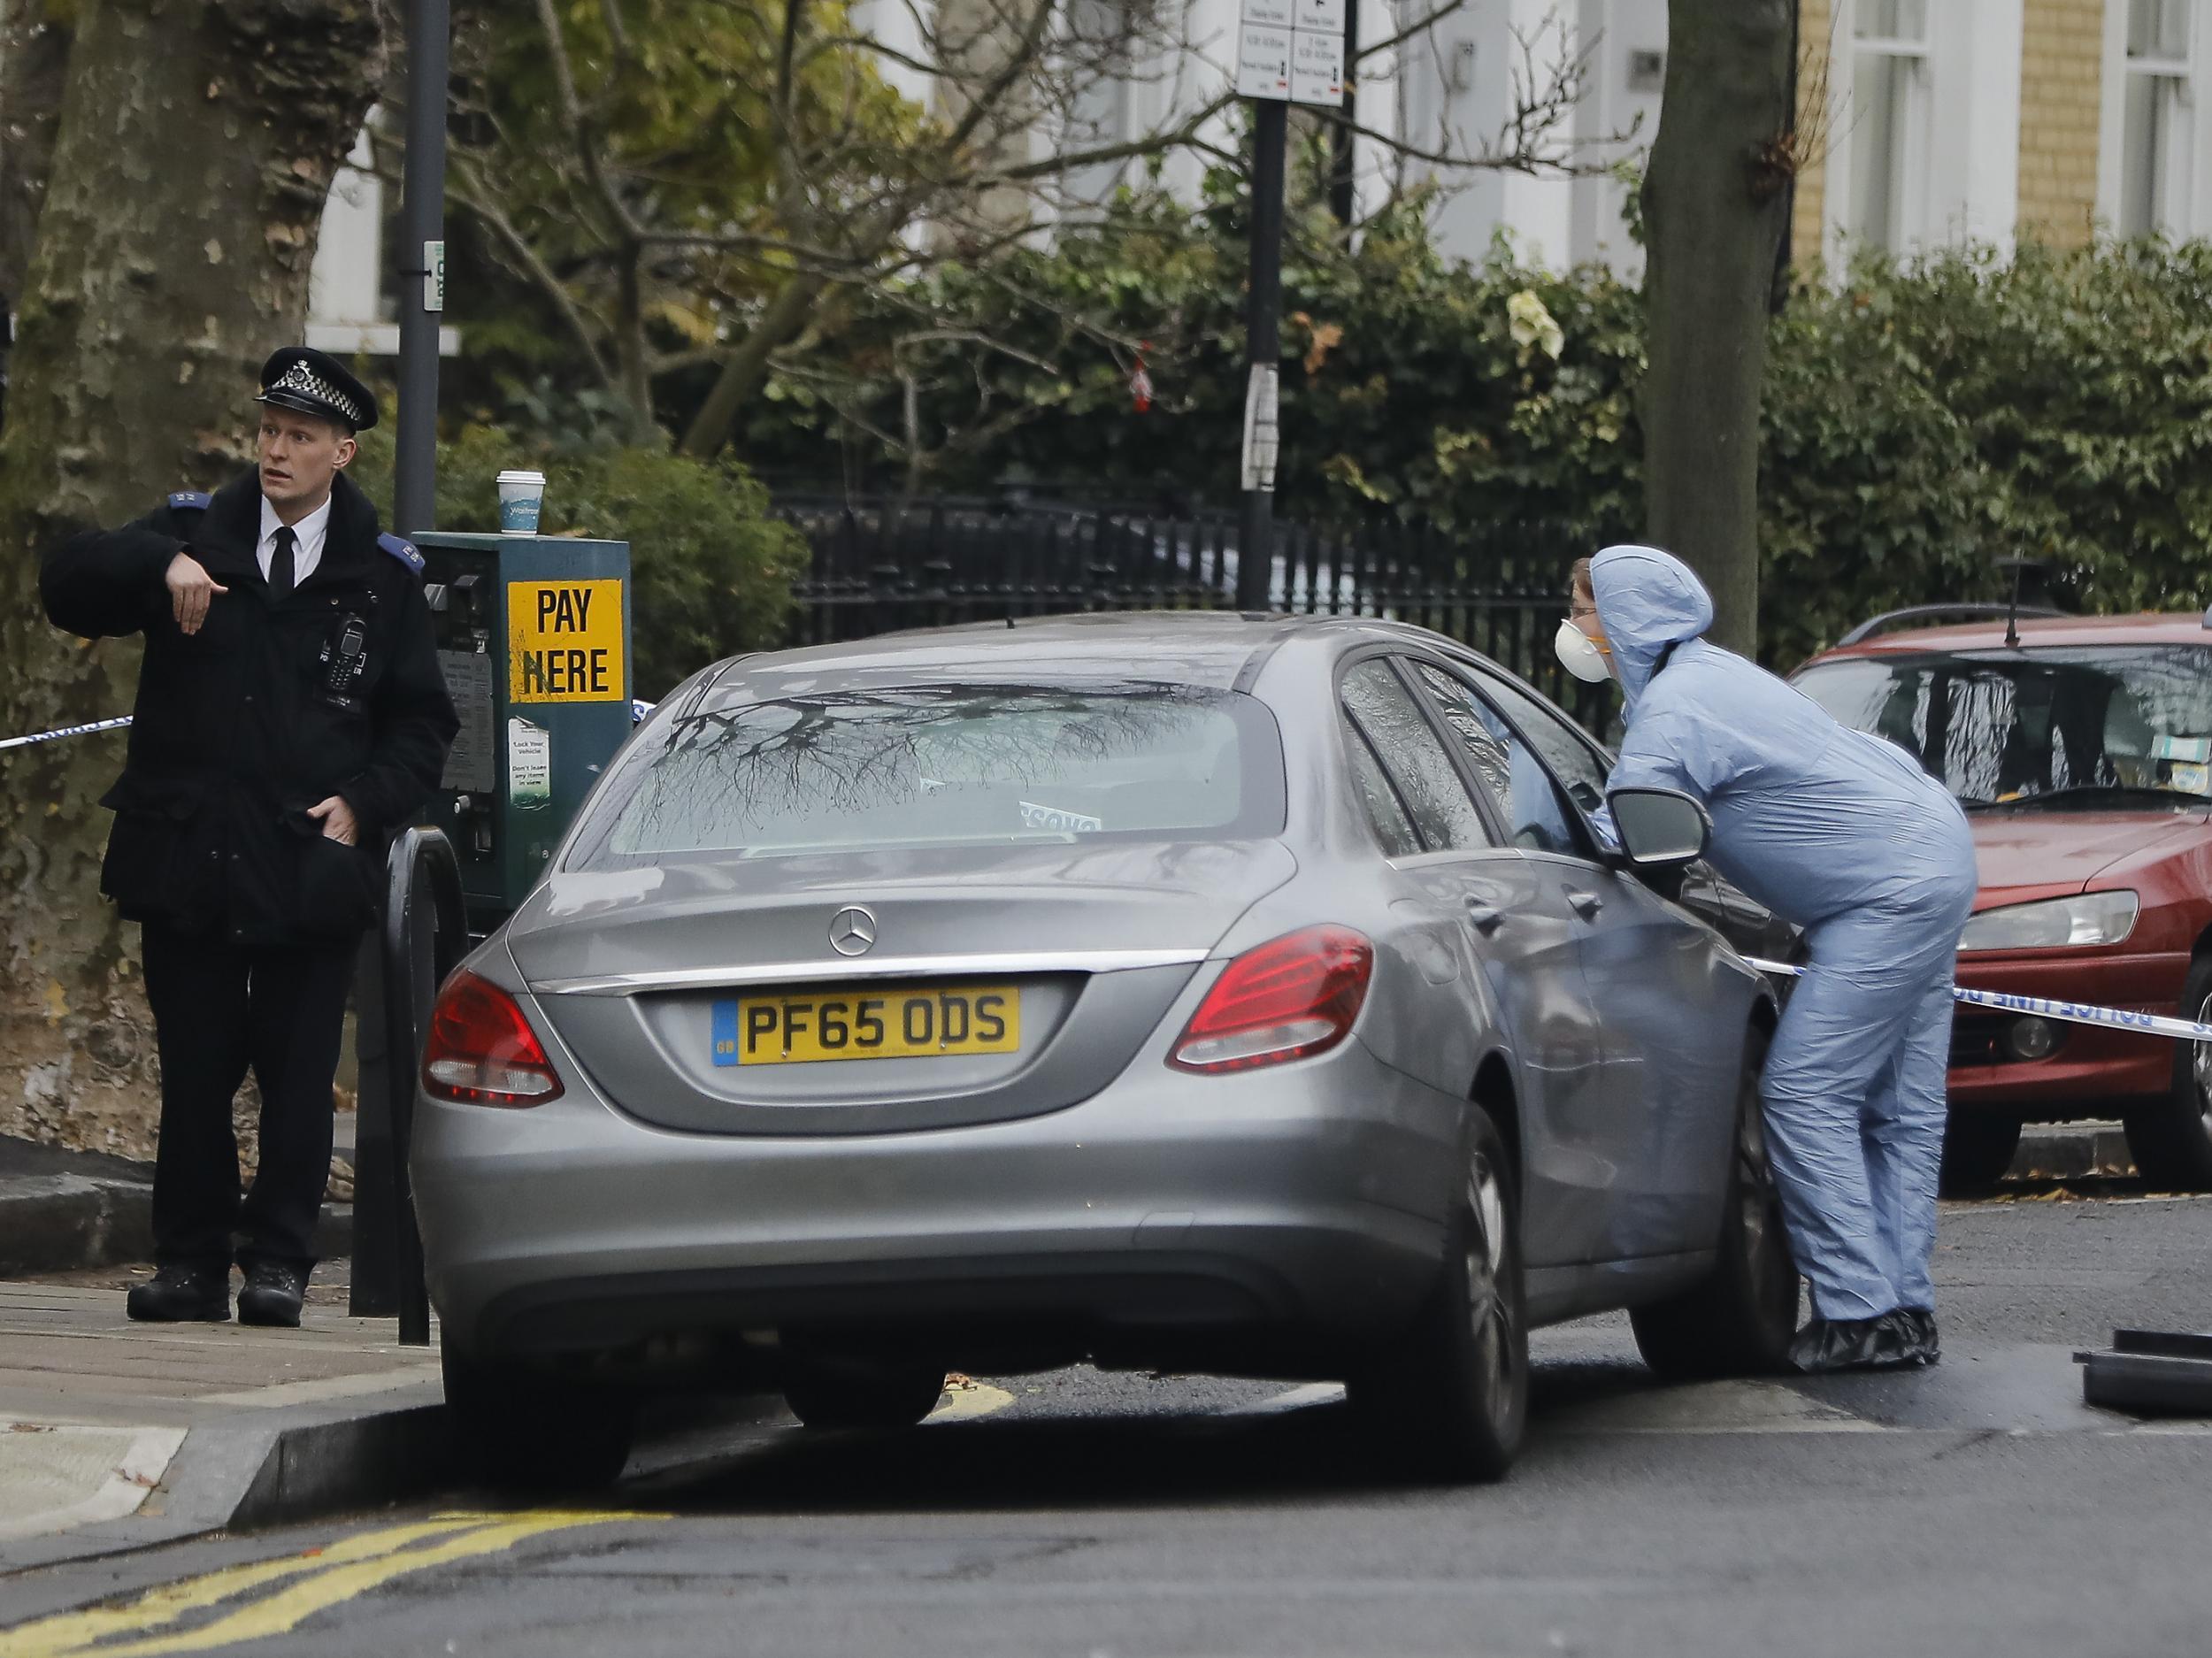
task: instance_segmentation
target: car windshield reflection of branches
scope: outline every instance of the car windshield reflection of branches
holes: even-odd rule
[[[1243,792],[1238,725],[1225,695],[1150,685],[1081,687],[946,686],[783,695],[679,720],[620,809],[606,848],[619,858],[695,851],[761,854],[1031,839],[1060,840],[1109,832],[1187,833],[1225,829],[1238,817]]]

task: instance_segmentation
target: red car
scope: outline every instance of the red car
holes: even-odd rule
[[[2068,618],[1949,606],[1941,613],[1987,612],[1970,625],[1899,628],[1928,610],[1876,618],[1799,670],[1793,683],[1846,724],[1900,743],[1962,802],[1977,836],[1981,891],[1961,946],[1961,985],[2212,1022],[2212,614]],[[2158,1189],[2212,1190],[2212,1047],[1962,1007],[1954,1024],[1945,1163],[1946,1189],[1965,1192],[1993,1183],[2010,1163],[2023,1122],[2118,1116],[2144,1178]]]

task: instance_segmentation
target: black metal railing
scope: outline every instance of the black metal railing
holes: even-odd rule
[[[364,1052],[364,1086],[359,1104],[364,1148],[373,1140],[380,1154],[357,1164],[353,1311],[357,1316],[396,1316],[402,1344],[427,1345],[430,1313],[409,1169],[414,1094],[429,1017],[438,989],[470,947],[458,862],[449,840],[438,829],[415,825],[396,837],[388,856],[386,903],[376,949],[379,994],[359,998],[364,1018],[380,1013],[380,1063],[372,1071]]]
[[[899,630],[1079,611],[1230,608],[1236,603],[1237,518],[1223,511],[946,497],[905,501],[783,496],[777,509],[809,541],[810,568],[795,587],[791,644],[831,643]],[[1571,680],[1551,652],[1571,560],[1593,549],[1587,537],[1541,521],[1461,532],[1392,524],[1331,528],[1279,524],[1269,580],[1271,609],[1295,613],[1380,617],[1425,626],[1469,644],[1529,679],[1595,729],[1609,710],[1609,693]]]

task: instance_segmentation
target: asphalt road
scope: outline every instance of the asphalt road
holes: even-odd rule
[[[1938,1262],[1947,1361],[1916,1376],[1659,1389],[1636,1362],[1624,1320],[1593,1320],[1539,1337],[1538,1413],[1523,1463],[1502,1487],[1395,1485],[1375,1478],[1330,1390],[1073,1372],[979,1382],[910,1436],[810,1438],[789,1427],[650,1447],[609,1508],[584,1512],[432,1507],[147,1553],[0,1580],[0,1655],[199,1652],[352,1654],[773,1654],[775,1658],[1206,1658],[1387,1654],[2202,1654],[2212,1642],[2212,1423],[2139,1424],[2084,1409],[2070,1348],[2103,1343],[2114,1324],[2212,1328],[2212,1201],[2151,1200],[1947,1207]]]

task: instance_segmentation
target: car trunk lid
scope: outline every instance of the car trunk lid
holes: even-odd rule
[[[659,1127],[718,1133],[864,1132],[969,1124],[1050,1111],[1090,1095],[1124,1069],[1216,943],[1249,904],[1290,879],[1296,863],[1279,841],[1261,841],[947,848],[814,856],[694,857],[653,868],[552,877],[518,916],[507,936],[511,953],[555,1034],[614,1105]]]

